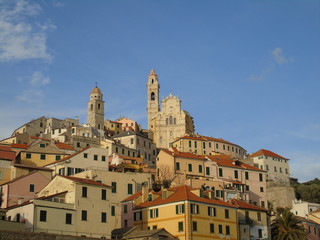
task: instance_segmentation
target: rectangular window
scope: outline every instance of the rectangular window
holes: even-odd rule
[[[87,221],[87,211],[86,210],[82,210],[81,215],[81,220],[83,221]]]
[[[238,178],[238,170],[234,170],[234,176],[237,180]]]
[[[178,222],[178,231],[181,232],[183,231],[183,222]]]
[[[31,159],[31,153],[26,153],[26,157],[27,159]]]
[[[208,207],[208,216],[216,216],[216,208],[214,207]]]
[[[41,154],[40,157],[41,160],[45,160],[46,159],[46,155],[45,154]]]
[[[245,172],[245,179],[248,180],[249,180],[249,172]]]
[[[202,173],[202,165],[198,165],[199,174],[200,173]]]
[[[153,225],[152,229],[157,229],[157,225]]]
[[[211,148],[211,142],[209,142],[209,148]]]
[[[106,161],[106,156],[102,156],[102,160],[101,158],[102,161]]]
[[[191,141],[189,141],[189,142],[189,146],[191,149],[192,145]]]
[[[128,205],[123,205],[123,210],[124,214],[128,213]]]
[[[197,148],[197,141],[194,142],[194,147]]]
[[[40,221],[42,222],[46,222],[47,218],[47,211],[43,210],[40,210]]]
[[[214,233],[214,224],[212,223],[210,223],[210,233]]]
[[[262,238],[262,229],[258,229],[258,234],[259,238]]]
[[[263,176],[260,172],[259,175],[259,181],[263,181]]]
[[[230,226],[226,226],[226,235],[230,235]]]
[[[101,192],[101,198],[102,200],[106,200],[107,193],[106,189],[102,189]]]
[[[205,150],[206,146],[205,142],[203,142],[203,143],[203,147]]]
[[[98,159],[98,155],[94,155],[94,160],[97,161]]]
[[[65,168],[61,168],[58,170],[58,174],[64,176],[65,174]]]
[[[199,214],[199,205],[195,204],[191,204],[191,213],[194,214]]]
[[[261,221],[261,212],[257,212],[257,220],[260,221]]]
[[[192,224],[192,231],[197,231],[197,222],[193,221]]]
[[[137,212],[134,212],[134,221],[141,221],[142,219],[142,215],[141,211]]]
[[[219,177],[223,177],[223,169],[221,168],[219,168]]]
[[[84,153],[83,157],[86,158],[88,158],[88,154],[86,153]]]
[[[34,184],[30,184],[29,187],[29,192],[34,192],[35,190]]]
[[[72,224],[72,214],[68,213],[66,213],[66,224]]]
[[[176,162],[176,170],[180,170],[180,162]]]
[[[264,192],[264,191],[263,187],[260,187],[260,192]]]
[[[106,212],[101,212],[101,221],[102,223],[106,223],[107,221],[107,216]]]
[[[111,216],[115,216],[115,206],[111,206]]]
[[[179,204],[181,205],[176,205],[176,214],[181,214],[185,213],[185,205],[183,204]]]
[[[275,165],[274,168],[274,172],[277,172],[277,169]]]
[[[219,234],[223,234],[223,226],[221,225],[219,225]]]
[[[56,161],[60,160],[61,158],[61,156],[60,155],[56,155]]]
[[[133,185],[132,184],[128,184],[128,194],[132,194],[133,192]]]
[[[227,209],[225,209],[225,218],[228,219],[229,217],[229,210]]]
[[[159,216],[158,208],[154,209],[149,210],[149,217],[151,218],[155,218]]]
[[[46,144],[40,144],[40,148],[45,148],[46,146]]]
[[[192,172],[192,164],[188,164],[188,171],[191,172]]]
[[[217,150],[219,146],[217,145],[219,144],[216,144],[216,148]]]
[[[116,193],[117,191],[117,183],[115,182],[113,182],[111,183],[112,187],[112,193]]]
[[[87,197],[87,187],[82,187],[82,197]]]
[[[210,167],[206,167],[206,175],[210,175]]]

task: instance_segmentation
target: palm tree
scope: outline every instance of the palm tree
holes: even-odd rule
[[[271,227],[271,231],[272,239],[275,240],[306,240],[307,238],[307,232],[304,228],[300,220],[292,213],[291,213],[289,209],[285,209],[281,214],[278,213],[276,217],[272,222]]]

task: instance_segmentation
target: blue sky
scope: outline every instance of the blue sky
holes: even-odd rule
[[[314,1],[177,1],[173,0],[155,1],[149,0],[132,1],[72,0],[6,1],[0,0],[0,113],[0,139],[9,136],[18,126],[41,116],[61,118],[78,116],[81,123],[85,123],[89,94],[96,81],[104,94],[106,118],[114,120],[120,116],[126,116],[137,120],[143,127],[147,127],[146,106],[146,83],[149,72],[154,67],[159,76],[161,96],[167,96],[171,92],[182,99],[182,107],[194,117],[196,132],[204,135],[223,138],[242,146],[250,153],[265,148],[290,159],[291,173],[302,182],[320,176],[320,1]]]

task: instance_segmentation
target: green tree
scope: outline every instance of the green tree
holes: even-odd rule
[[[289,209],[285,209],[281,214],[278,213],[276,217],[272,222],[271,227],[271,231],[272,239],[275,240],[306,240],[307,238],[307,232],[304,228],[300,220],[292,213],[291,213]]]

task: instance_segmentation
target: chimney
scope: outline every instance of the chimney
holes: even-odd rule
[[[146,202],[148,198],[149,188],[148,183],[143,183],[142,186],[142,202]]]

